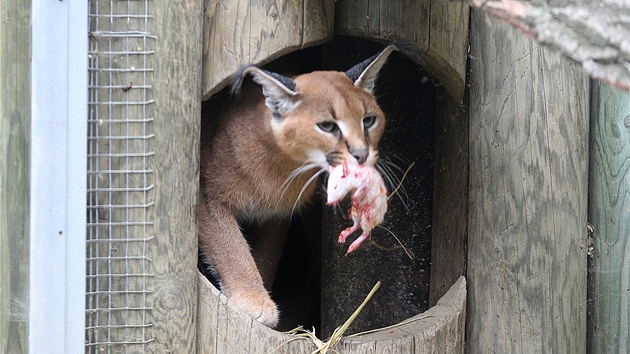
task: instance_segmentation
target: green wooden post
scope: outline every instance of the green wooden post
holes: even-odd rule
[[[156,41],[155,72],[153,79],[155,104],[153,106],[155,138],[154,143],[155,158],[149,162],[154,169],[155,177],[155,207],[149,210],[154,224],[155,240],[149,246],[148,253],[153,265],[154,281],[151,285],[153,293],[150,298],[153,308],[149,315],[156,340],[151,343],[148,350],[158,352],[196,353],[197,300],[197,261],[196,214],[198,190],[199,142],[201,107],[201,79],[203,2],[199,0],[178,1],[154,2],[153,8],[155,19],[153,32],[157,37]]]
[[[593,86],[591,114],[592,118],[589,220],[593,226],[593,254],[589,276],[589,321],[588,338],[589,352],[596,354],[611,353],[627,353],[630,348],[630,181],[630,94],[602,83],[595,82]]]
[[[29,222],[29,157],[30,121],[30,2],[17,0],[0,0],[0,185],[0,353],[27,353],[27,322],[29,242],[28,226]]]
[[[588,146],[588,79],[580,66],[541,46],[507,25],[476,10],[471,19],[470,155],[469,206],[467,348],[470,353],[584,353],[586,346],[586,273]]]

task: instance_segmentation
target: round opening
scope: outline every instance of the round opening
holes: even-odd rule
[[[303,325],[305,329],[314,327],[320,338],[325,338],[351,315],[377,281],[381,281],[381,287],[346,333],[352,333],[394,324],[429,309],[429,288],[431,252],[436,99],[436,88],[427,74],[413,61],[398,53],[393,53],[381,71],[375,89],[375,95],[387,117],[387,129],[379,145],[382,169],[389,191],[397,190],[388,202],[388,211],[382,226],[375,229],[370,239],[354,252],[345,257],[348,244],[358,235],[352,236],[344,246],[337,242],[338,233],[352,224],[347,212],[348,206],[335,209],[325,206],[323,199],[326,190],[322,187],[317,200],[293,216],[289,233],[272,290],[272,298],[278,303],[281,313],[280,331]],[[286,55],[266,65],[266,69],[288,75],[318,70],[345,70],[380,51],[384,46],[380,43],[348,37],[335,37],[332,42]],[[204,104],[202,116],[213,109],[213,100],[227,99],[228,92],[225,88]],[[205,124],[202,119],[202,138]],[[247,227],[242,226],[247,235]]]

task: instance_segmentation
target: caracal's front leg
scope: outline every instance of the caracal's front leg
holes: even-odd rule
[[[199,241],[201,250],[213,267],[219,277],[222,292],[238,306],[258,321],[270,327],[277,326],[279,314],[276,304],[272,301],[265,287],[256,265],[248,244],[241,232],[236,220],[231,212],[221,205],[217,204],[209,204],[201,198],[199,205]]]
[[[257,265],[265,287],[269,291],[271,291],[278,267],[284,248],[287,236],[290,226],[290,221],[282,219],[274,219],[264,223],[256,233],[254,242],[253,251],[254,258]]]

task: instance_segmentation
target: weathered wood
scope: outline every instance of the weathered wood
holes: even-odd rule
[[[424,0],[420,1],[412,0],[381,1],[369,0],[337,0],[335,19],[335,34],[361,37],[387,41],[402,39],[415,44],[425,55],[422,63],[429,72],[444,85],[457,101],[461,102],[464,96],[466,72],[466,58],[468,47],[468,27],[469,7],[466,3],[438,0]]]
[[[470,158],[468,261],[469,296],[468,301],[467,350],[472,353],[584,353],[586,345],[586,233],[588,157],[588,78],[576,64],[525,37],[509,26],[476,10],[471,18]]]
[[[358,335],[344,338],[333,348],[341,353],[354,353],[358,354],[377,353],[464,353],[464,331],[466,308],[466,280],[462,277],[456,282],[435,307],[405,323],[392,328],[379,330],[373,333]],[[203,275],[199,274],[199,333],[198,337],[199,353],[238,353],[245,352],[254,354],[271,352],[301,354],[312,353],[316,348],[311,340],[294,336],[268,328],[254,320],[239,309],[213,286],[209,282]],[[237,333],[249,333],[249,343],[243,336]]]
[[[588,335],[589,353],[627,353],[630,347],[630,312],[628,306],[630,302],[629,284],[630,278],[628,262],[630,258],[630,186],[628,185],[630,172],[630,94],[601,83],[594,83],[592,96],[590,189],[589,220],[593,227],[593,254],[589,282],[589,311],[590,317]]]
[[[99,15],[92,18],[90,32],[92,75],[91,105],[89,169],[90,203],[99,206],[91,209],[90,219],[95,226],[89,229],[88,250],[89,256],[88,331],[89,343],[99,343],[95,351],[141,351],[194,353],[196,348],[196,257],[197,251],[196,228],[201,80],[202,1],[188,1],[150,2],[148,7],[142,2],[91,1],[93,12]]]
[[[226,85],[229,78],[240,66],[247,64],[262,64],[295,50],[322,43],[332,35],[333,25],[334,0],[279,0],[259,2],[247,1],[229,1],[205,0],[203,55],[203,99],[207,99]]]
[[[432,0],[430,7],[430,39],[426,54],[430,65],[429,69],[441,83],[443,83],[455,100],[462,104],[465,90],[467,71],[467,57],[469,46],[468,34],[469,28],[469,5],[456,1]]]
[[[628,91],[630,90],[630,2],[621,0],[577,1],[535,1],[501,0],[497,1],[479,0],[470,0],[472,5],[497,16],[544,44],[548,45],[570,58],[582,64],[586,72],[595,77]]]
[[[197,280],[199,297],[198,318],[198,350],[199,354],[264,353],[269,353],[277,349],[279,353],[310,353],[316,348],[314,344],[302,338],[292,337],[286,333],[276,331],[265,326],[254,320],[235,305],[224,295],[213,286],[202,274],[198,274]]]
[[[0,353],[27,353],[28,276],[29,254],[29,160],[30,122],[31,118],[30,105],[30,2],[15,0],[0,0],[0,186]]]
[[[459,277],[465,274],[466,258],[466,237],[468,222],[468,128],[467,113],[464,108],[442,90],[437,96],[435,139],[433,211],[431,251],[431,270],[429,304],[433,306]]]
[[[415,316],[405,323],[373,333],[348,337],[342,340],[337,349],[343,353],[464,353],[465,344],[463,335],[466,318],[466,281],[464,277],[460,277],[434,307],[423,313]],[[365,351],[354,351],[359,348]]]
[[[153,282],[149,284],[153,291],[149,299],[153,309],[148,314],[153,340],[148,347],[150,351],[196,353],[196,321],[198,296],[196,284],[197,264],[196,212],[198,193],[198,176],[201,87],[201,78],[203,1],[181,0],[153,3],[154,20],[151,32],[156,35],[155,48],[155,71],[152,82],[155,102],[151,107],[154,124],[155,138],[152,146],[155,153],[148,163],[154,170],[155,186],[154,190],[155,206],[149,210],[149,217],[154,223],[155,239],[149,243],[147,253],[152,262]]]

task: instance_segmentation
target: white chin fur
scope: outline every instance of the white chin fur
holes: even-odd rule
[[[319,150],[311,150],[308,155],[308,162],[311,163],[315,164],[321,168],[327,170],[327,169],[329,165],[327,161],[325,153]]]

